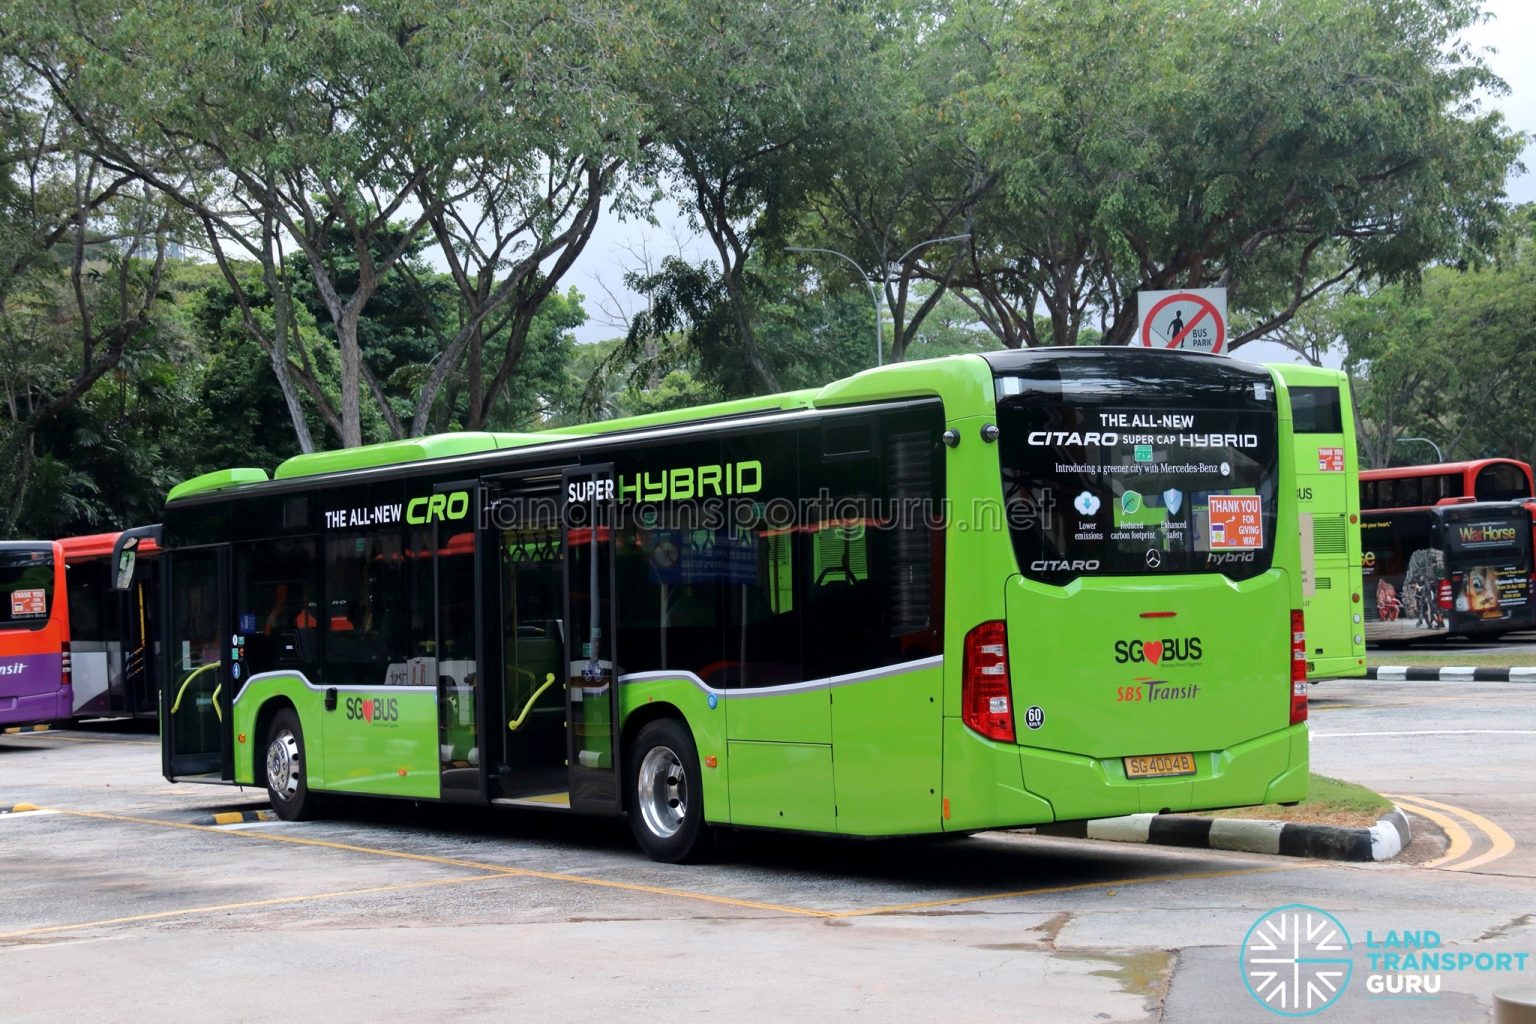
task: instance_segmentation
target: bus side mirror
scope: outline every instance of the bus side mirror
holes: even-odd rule
[[[125,591],[131,588],[136,563],[137,547],[137,538],[129,538],[124,544],[119,558],[114,581],[114,590]]]

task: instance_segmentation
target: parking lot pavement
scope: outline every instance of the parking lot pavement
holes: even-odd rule
[[[1387,1010],[1372,997],[1366,933],[1433,930],[1454,951],[1536,953],[1530,758],[1511,757],[1533,725],[1536,689],[1494,685],[1459,688],[1355,682],[1316,687],[1314,756],[1319,770],[1379,786],[1466,825],[1468,848],[1439,866],[1322,864],[1283,858],[1127,846],[1010,834],[898,843],[843,842],[771,836],[739,837],[722,863],[688,867],[652,864],[633,849],[623,823],[384,802],[344,801],[325,822],[194,825],[215,812],[264,807],[259,793],[163,782],[153,736],[96,730],[0,737],[0,809],[26,803],[42,809],[0,815],[0,972],[12,997],[0,1018],[17,1021],[137,1017],[255,1019],[283,1007],[330,1020],[626,1019],[664,1014],[723,1015],[732,1020],[833,1019],[860,1012],[893,1020],[1225,1021],[1274,1019],[1247,994],[1237,959],[1247,931],[1264,912],[1302,901],[1334,913],[1355,939],[1351,987],[1322,1020],[1375,1021]],[[1391,1016],[1404,1021],[1486,1020],[1492,992],[1513,982],[1510,975],[1447,973],[1433,999],[1393,1002]],[[1509,835],[1507,851],[1459,811]]]
[[[1312,756],[1314,771],[1362,783],[1394,798],[1422,824],[1443,829],[1452,839],[1444,858],[1426,865],[1447,871],[1474,872],[1536,878],[1536,706],[1536,686],[1520,683],[1460,683],[1335,680],[1313,687]]]

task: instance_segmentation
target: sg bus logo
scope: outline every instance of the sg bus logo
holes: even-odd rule
[[[1116,664],[1149,663],[1156,665],[1164,661],[1174,661],[1195,662],[1201,660],[1203,652],[1200,637],[1193,636],[1180,639],[1172,638],[1151,641],[1131,640],[1117,640],[1114,645],[1115,659]]]

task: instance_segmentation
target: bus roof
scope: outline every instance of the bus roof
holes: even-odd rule
[[[1308,364],[1270,362],[1262,365],[1273,370],[1288,384],[1312,384],[1324,386],[1336,386],[1348,382],[1348,376],[1342,370]]]
[[[1360,470],[1360,476],[1362,480],[1403,478],[1408,477],[1462,473],[1474,469],[1480,469],[1491,464],[1511,464],[1521,467],[1522,472],[1529,472],[1527,464],[1518,460],[1500,457],[1482,459]]]
[[[116,542],[121,535],[121,531],[65,538],[60,538],[59,542],[66,558],[110,557],[113,553]],[[137,550],[141,556],[158,553],[158,549],[152,539],[144,538]]]
[[[663,427],[695,425],[716,420],[725,421],[755,415],[842,405],[858,402],[938,394],[937,377],[982,376],[976,371],[985,365],[978,356],[962,355],[898,364],[867,370],[817,389],[808,389],[531,432],[469,432],[441,434],[295,456],[280,464],[270,478],[264,470],[246,467],[216,471],[184,481],[171,489],[166,500],[172,502],[187,497],[267,482],[325,475],[363,469],[410,464]]]
[[[1243,361],[1199,353],[1142,350],[1118,346],[1086,346],[957,355],[870,368],[817,389],[807,389],[531,432],[474,432],[448,433],[294,456],[280,464],[270,477],[263,469],[246,467],[221,470],[187,480],[170,489],[167,501],[274,481],[286,481],[365,469],[412,464],[672,426],[687,426],[766,414],[935,395],[959,391],[976,400],[991,397],[993,372],[1010,372],[1034,362],[1108,355],[1121,359],[1171,358],[1219,362],[1225,366]]]

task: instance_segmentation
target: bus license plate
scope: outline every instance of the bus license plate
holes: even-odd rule
[[[1193,775],[1197,771],[1192,752],[1161,755],[1133,756],[1123,758],[1127,778],[1144,778]]]

